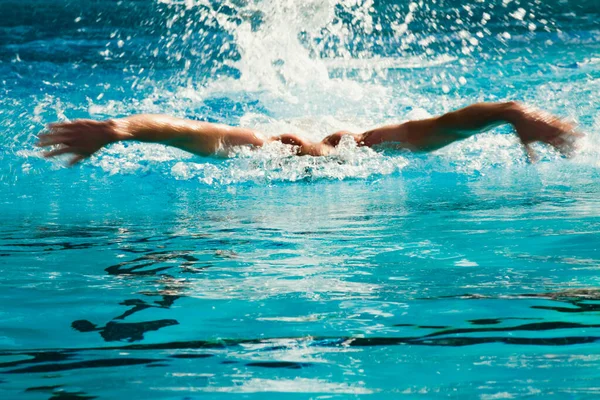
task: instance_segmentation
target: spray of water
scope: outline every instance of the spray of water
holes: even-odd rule
[[[107,91],[83,101],[48,94],[36,104],[34,122],[43,123],[48,119],[69,117],[67,109],[82,109],[100,119],[138,112],[160,112],[246,126],[270,135],[292,131],[315,141],[340,128],[360,132],[374,126],[429,116],[476,101],[512,98],[510,91],[477,87],[483,84],[531,86],[531,82],[520,80],[518,74],[506,79],[507,70],[501,63],[514,62],[527,73],[528,63],[521,54],[552,48],[553,41],[582,40],[559,30],[560,20],[545,3],[508,0],[461,2],[450,0],[423,0],[400,4],[370,0],[232,0],[158,0],[144,32],[160,39],[153,41],[115,29],[100,56],[108,63],[140,53],[146,64],[130,61],[122,74],[131,74],[126,86],[117,87],[102,83]],[[221,162],[186,157],[180,152],[149,145],[115,146],[92,160],[92,164],[111,173],[137,172],[150,168],[181,179],[227,184],[246,181],[290,181],[320,178],[364,178],[422,166],[422,159],[400,154],[379,154],[347,144],[333,157],[320,159],[292,157],[283,146],[273,145],[253,153],[241,148],[232,161]],[[524,166],[522,150],[510,137],[494,134],[466,141],[427,159],[431,169],[471,173],[502,165]],[[538,94],[524,89],[520,94],[522,100],[556,93],[556,89],[537,84]],[[26,170],[36,169],[34,152],[16,148]],[[561,98],[544,108],[576,108],[574,104]],[[593,60],[587,57],[576,68],[593,68]],[[130,49],[136,40],[144,43],[138,53]],[[126,98],[111,98],[110,92],[126,92]],[[511,47],[519,47],[519,54],[512,54]],[[538,70],[537,74],[551,74],[549,66],[548,71]]]

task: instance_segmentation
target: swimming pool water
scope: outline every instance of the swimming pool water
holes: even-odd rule
[[[429,1],[398,4],[379,1],[118,1],[0,1],[0,387],[1,399],[228,398],[400,398],[597,398],[600,361],[600,279],[600,195],[597,142],[600,77],[600,10],[595,2]],[[144,144],[114,145],[75,169],[41,158],[33,143],[45,123],[60,119],[117,117],[137,112],[159,112],[256,128],[267,133],[291,131],[316,139],[341,128],[359,131],[383,123],[438,114],[476,101],[520,100],[577,120],[588,135],[577,158],[564,160],[541,146],[542,161],[531,166],[506,128],[476,137],[431,154],[379,153],[348,145],[330,158],[290,157],[278,145],[228,160],[194,157],[178,150]]]

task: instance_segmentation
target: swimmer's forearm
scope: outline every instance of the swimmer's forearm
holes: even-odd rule
[[[398,146],[418,151],[433,151],[454,142],[503,124],[515,124],[523,112],[519,104],[512,102],[505,103],[483,103],[472,105],[462,109],[429,119],[408,122],[398,125],[393,125],[380,128],[367,132],[363,135],[362,144],[368,146],[374,146],[387,143],[397,143]]]
[[[220,149],[238,145],[250,145],[261,146],[263,142],[253,131],[245,129],[210,123],[177,118],[163,115],[141,114],[119,119],[113,120],[115,128],[115,141],[123,141],[132,140],[144,142],[159,143],[176,147],[200,155],[213,155]]]
[[[116,140],[121,141],[133,140],[145,142],[169,144],[176,141],[181,140],[193,135],[195,131],[200,129],[196,122],[172,117],[165,115],[140,114],[124,118],[111,120],[115,123]]]
[[[505,103],[483,103],[475,104],[459,110],[445,114],[435,119],[436,121],[436,129],[443,134],[456,135],[460,138],[468,137],[491,129],[504,124],[515,124],[522,115],[524,107],[518,103],[514,102],[507,102]]]
[[[136,115],[124,118],[100,121],[88,120],[79,120],[49,124],[47,131],[39,134],[37,146],[44,148],[55,147],[43,154],[47,159],[65,154],[73,154],[69,164],[73,165],[91,156],[106,146],[115,142],[132,140],[144,142],[159,143],[177,147],[195,154],[206,156],[218,153],[222,150],[226,151],[235,146],[262,146],[265,142],[252,130],[170,117],[165,115]]]

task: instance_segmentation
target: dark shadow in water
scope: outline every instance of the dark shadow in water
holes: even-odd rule
[[[141,276],[155,275],[163,271],[173,268],[175,264],[170,264],[166,266],[145,270],[144,268],[159,263],[171,262],[179,260],[183,262],[179,265],[184,268],[193,266],[199,260],[195,257],[189,254],[192,251],[180,251],[176,252],[164,251],[155,251],[134,259],[111,266],[104,270],[111,275],[143,275]]]
[[[543,300],[543,299],[561,302],[571,305],[570,307],[560,306],[550,306],[534,305],[529,307],[534,309],[554,311],[564,313],[581,313],[600,312],[600,304],[588,302],[596,302],[600,301],[600,289],[596,288],[577,288],[554,292],[532,293],[510,295],[493,297],[474,294],[466,294],[450,296],[442,296],[435,298],[426,298],[421,300],[431,300],[453,298],[473,300],[486,299],[515,299],[530,298]],[[542,319],[540,318],[527,318],[509,317],[507,318],[490,318],[469,320],[470,323],[476,325],[494,325],[506,320],[525,320]],[[394,325],[398,327],[404,325]]]
[[[112,226],[93,226],[95,227],[87,226],[67,226],[62,225],[58,226],[38,226],[33,237],[38,238],[55,238],[59,237],[64,238],[89,238],[114,237],[119,232],[119,228]]]
[[[422,329],[444,329],[449,328],[448,326],[428,325],[424,325],[406,324],[403,323],[399,324],[395,324],[392,326],[397,327],[414,327]]]
[[[312,366],[312,363],[289,362],[281,361],[274,361],[270,362],[257,362],[247,363],[246,366],[253,367],[271,368],[280,369],[300,369]]]
[[[488,328],[464,328],[444,330],[426,335],[423,337],[429,337],[445,335],[471,333],[494,332],[534,331],[543,331],[561,329],[586,328],[600,328],[600,324],[585,324],[566,322],[541,322],[537,323],[534,323],[508,327]]]
[[[457,347],[481,344],[500,343],[516,345],[532,345],[555,346],[560,346],[593,343],[599,340],[600,337],[585,336],[583,337],[542,338],[525,338],[503,337],[463,337],[423,340],[408,338],[365,338],[349,339],[348,346],[352,347],[401,345],[404,344],[413,345],[440,346]]]
[[[511,320],[541,320],[541,318],[525,318],[509,317],[507,318],[490,318],[478,319],[468,320],[468,322],[474,325],[494,325],[499,324],[504,321]]]
[[[593,343],[600,340],[599,336],[573,336],[553,338],[483,337],[463,337],[437,338],[429,336],[421,337],[370,337],[366,338],[344,337],[316,337],[308,340],[304,337],[286,339],[306,343],[314,347],[370,347],[408,345],[457,347],[481,344],[500,343],[516,345],[559,346]],[[125,351],[172,350],[225,349],[241,345],[254,344],[267,344],[272,340],[273,347],[264,347],[263,351],[278,351],[282,346],[277,343],[281,338],[274,339],[250,339],[211,341],[194,341],[151,344],[140,344],[117,347],[79,349],[77,353],[120,350]],[[150,365],[157,363],[164,365],[164,359],[133,358],[111,358],[104,359],[63,363],[45,363],[2,372],[8,374],[31,373],[46,373],[80,369],[95,368],[116,367],[145,364]],[[307,367],[312,363],[301,363],[272,361],[274,362],[253,362],[245,365],[252,367],[277,368],[288,368],[295,369]],[[237,361],[225,360],[220,364],[235,364]],[[31,363],[30,359],[19,363]],[[19,355],[15,351],[12,355]]]
[[[256,344],[267,345],[272,342],[272,346],[263,348],[264,351],[277,351],[283,348],[280,343],[280,339],[293,340],[314,347],[336,348],[341,347],[369,347],[401,345],[450,346],[463,346],[490,343],[501,343],[519,345],[534,345],[557,346],[591,343],[600,340],[600,336],[569,336],[552,338],[504,337],[491,336],[487,337],[437,337],[433,335],[415,337],[314,337],[310,339],[303,337],[292,338],[294,337],[265,339],[230,339],[215,341],[207,341],[203,340],[178,342],[147,344],[137,344],[115,347],[107,347],[80,349],[78,353],[89,351],[144,351],[177,350],[226,349],[242,345]],[[100,366],[93,361],[62,364],[45,364],[39,367],[30,367],[9,371],[14,373],[19,372],[49,372],[57,369],[52,365],[59,365],[60,370]],[[99,361],[107,365],[114,361],[114,366],[125,365],[114,359]],[[555,328],[548,327],[542,330],[569,328],[560,323],[553,323]],[[582,324],[569,327],[572,328],[583,328],[587,326]],[[437,336],[448,334],[448,331],[437,333]],[[250,362],[249,366],[266,366],[267,364],[254,365]],[[233,362],[225,360],[221,363],[228,364]],[[278,364],[268,364],[273,368]],[[140,359],[132,359],[136,362]],[[151,362],[162,360],[151,360]],[[10,353],[14,355],[20,353]]]
[[[136,254],[140,254],[152,252],[154,250],[150,249],[144,249],[126,248],[120,248],[119,251],[124,252]]]
[[[9,374],[26,373],[40,373],[57,372],[71,370],[94,368],[116,367],[155,363],[153,362],[162,361],[163,360],[138,358],[115,358],[113,359],[104,359],[84,361],[56,364],[56,363],[31,366],[7,371],[3,372]]]
[[[0,238],[2,246],[10,247],[25,248],[24,250],[10,250],[10,253],[18,253],[36,251],[46,252],[53,251],[87,249],[109,245],[114,242],[108,238],[114,238],[118,233],[118,227],[96,227],[62,226],[58,227],[54,226],[41,226],[32,231],[31,227],[27,227],[16,231],[10,236],[4,236]],[[22,243],[24,240],[36,239],[35,243]],[[89,242],[81,242],[82,239],[95,239],[95,241]],[[23,232],[27,232],[27,236],[23,236]]]
[[[596,312],[600,311],[600,305],[596,304],[587,304],[574,301],[570,302],[575,308],[567,307],[562,307],[540,306],[533,306],[530,308],[537,309],[548,310],[555,311],[563,313],[579,313],[592,312]]]
[[[69,242],[45,242],[38,242],[34,243],[16,243],[4,246],[11,247],[23,247],[27,250],[10,251],[13,253],[21,253],[25,252],[28,253],[30,252],[29,248],[42,247],[38,251],[46,252],[67,250],[88,249],[99,246],[104,245],[104,243],[99,244],[97,243],[77,243],[77,244]]]
[[[63,385],[56,385],[52,386],[47,386],[31,387],[26,389],[25,392],[51,392],[55,390],[56,389],[63,387]]]
[[[73,329],[83,333],[90,332],[99,332],[104,341],[127,341],[131,342],[143,340],[145,332],[157,330],[167,326],[178,325],[178,321],[171,319],[165,319],[152,321],[132,323],[121,323],[114,320],[123,320],[138,312],[152,308],[161,309],[168,309],[172,307],[176,300],[181,297],[186,288],[184,281],[178,280],[167,274],[162,274],[157,277],[151,277],[155,281],[151,286],[162,285],[160,289],[155,292],[138,292],[147,296],[161,296],[160,300],[149,302],[139,299],[130,299],[124,300],[118,304],[131,308],[114,318],[103,327],[99,327],[95,324],[85,319],[73,321],[71,325]],[[144,279],[174,267],[192,268],[198,259],[190,254],[190,251],[179,251],[175,252],[161,251],[154,251],[132,260],[120,263],[107,268],[108,274],[128,276],[137,279]],[[183,262],[144,270],[139,269],[166,262],[171,263],[178,260]]]
[[[24,392],[32,392],[53,393],[49,399],[50,400],[62,399],[63,400],[89,400],[97,398],[96,396],[91,396],[84,392],[70,392],[63,390],[55,391],[60,388],[64,385],[56,385],[52,386],[44,386],[27,388]]]
[[[504,319],[499,318],[497,319],[480,319],[468,320],[468,322],[474,325],[491,325],[500,324]]]
[[[182,296],[170,295],[163,295],[162,300],[154,301],[154,304],[149,304],[143,300],[135,299],[126,300],[118,304],[122,305],[134,307],[125,312],[121,315],[114,318],[116,320],[122,320],[129,316],[130,316],[137,312],[142,311],[149,308],[158,308],[167,309],[171,307],[177,299],[178,299]]]
[[[175,350],[224,349],[241,345],[258,344],[264,345],[272,342],[272,346],[264,348],[265,351],[273,351],[288,348],[280,343],[280,339],[293,340],[317,347],[364,346],[382,346],[406,344],[415,345],[442,346],[461,346],[485,343],[502,343],[511,344],[560,346],[574,344],[589,343],[600,340],[600,336],[574,336],[551,338],[485,337],[463,337],[442,338],[438,336],[471,333],[525,331],[546,331],[568,329],[600,328],[600,324],[591,325],[562,322],[543,322],[539,323],[520,325],[515,327],[493,328],[472,328],[445,330],[421,336],[403,337],[369,337],[365,338],[347,337],[314,337],[309,340],[303,337],[295,338],[291,337],[266,339],[223,339],[216,341],[208,341],[204,340],[147,344],[135,344],[117,347],[86,349],[90,350],[117,350],[122,351]]]
[[[10,367],[22,364],[38,364],[2,372],[6,374],[33,373],[45,373],[81,369],[107,367],[115,367],[145,364],[149,366],[155,364],[165,365],[165,359],[134,358],[109,358],[94,360],[70,362],[55,362],[66,360],[75,356],[86,357],[86,352],[100,352],[113,351],[125,352],[138,351],[185,350],[220,349],[224,350],[234,347],[261,344],[264,352],[278,351],[289,347],[281,345],[281,339],[288,341],[294,340],[306,346],[332,348],[392,346],[400,345],[458,347],[482,344],[499,343],[526,346],[563,346],[594,343],[600,340],[600,336],[587,335],[544,338],[505,336],[472,337],[466,336],[440,337],[443,336],[476,333],[495,332],[542,331],[569,329],[600,328],[600,324],[590,325],[562,322],[546,322],[501,328],[471,328],[446,330],[422,336],[404,337],[313,337],[309,339],[305,337],[261,339],[224,339],[212,341],[203,340],[165,343],[135,344],[113,347],[101,347],[73,350],[41,352],[5,352],[0,355],[23,355],[35,357],[33,359],[4,363],[0,367]],[[278,361],[271,362],[252,362],[245,365],[252,367],[297,369],[307,367],[313,364]],[[169,355],[173,359],[203,359],[212,357],[212,354],[203,354],[192,353]],[[86,321],[80,324],[86,329],[98,329]],[[220,364],[232,364],[236,361],[224,360]],[[131,337],[129,332],[118,337]]]
[[[170,251],[130,250],[134,253],[145,253],[139,257],[105,268],[108,274],[130,277],[138,280],[157,279],[162,288],[154,292],[138,292],[143,295],[162,297],[152,302],[136,299],[123,300],[119,304],[130,308],[101,328],[86,319],[74,321],[71,326],[79,332],[98,332],[106,342],[122,341],[133,342],[143,340],[146,332],[155,331],[168,326],[178,325],[178,321],[171,319],[132,323],[118,322],[114,320],[123,320],[138,312],[153,308],[170,309],[178,298],[184,297],[185,284],[162,272],[174,268],[187,272],[198,272],[209,266],[194,267],[199,260],[192,255],[192,251]],[[528,318],[477,318],[468,322],[483,327],[450,329],[446,326],[401,324],[393,326],[409,326],[422,329],[434,329],[438,331],[424,335],[408,337],[344,337],[282,338],[302,342],[315,347],[362,347],[403,345],[455,347],[494,343],[537,346],[561,346],[592,343],[600,340],[599,336],[571,336],[552,338],[533,338],[492,336],[499,332],[537,332],[570,329],[600,328],[600,324],[587,324],[564,322],[539,322],[507,327],[490,327],[485,325],[497,325],[506,320],[523,320]],[[273,351],[289,348],[281,343],[280,338],[262,339],[224,339],[216,341],[203,340],[152,344],[135,344],[123,346],[49,352],[25,352],[21,354],[35,357],[31,359],[0,364],[1,369],[24,364],[35,364],[10,370],[3,373],[42,373],[91,368],[142,365],[149,367],[166,366],[165,359],[135,358],[108,358],[87,361],[65,362],[75,355],[90,351],[144,351],[225,349],[236,346],[253,344],[270,345],[263,351]],[[562,312],[581,312],[600,311],[600,305],[583,303],[590,300],[600,300],[600,291],[592,289],[559,292],[505,296],[500,298],[536,298],[567,302],[576,308],[543,306],[532,306],[532,308],[552,310]],[[251,362],[244,365],[249,367],[287,369],[300,369],[313,365],[309,363],[274,361],[270,362]],[[213,357],[213,354],[188,353],[168,355],[172,359],[201,359]],[[449,298],[476,299],[489,298],[477,294],[466,294]],[[469,334],[492,334],[485,337],[471,337]],[[233,364],[239,362],[225,359],[221,364]],[[216,255],[230,257],[229,253]]]
[[[570,289],[554,292],[537,293],[529,294],[525,294],[519,295],[519,297],[536,298],[545,298],[553,300],[566,301],[600,300],[600,288],[578,288],[576,289]]]
[[[143,340],[145,332],[155,331],[167,326],[179,325],[176,320],[168,319],[164,319],[162,320],[133,323],[125,323],[109,322],[103,327],[98,328],[96,325],[86,320],[77,320],[72,323],[72,328],[80,332],[87,332],[98,331],[105,341],[123,341],[125,340],[130,342]]]
[[[419,328],[442,330],[424,335],[408,337],[314,337],[309,340],[303,337],[296,338],[250,339],[223,339],[215,341],[207,341],[203,340],[152,344],[133,344],[124,346],[41,352],[5,352],[1,355],[22,355],[34,358],[0,364],[1,369],[24,364],[34,364],[25,367],[11,370],[3,373],[43,373],[87,368],[110,367],[145,364],[149,367],[165,366],[164,359],[131,358],[121,359],[104,359],[87,361],[63,362],[87,351],[145,351],[223,349],[243,345],[256,344],[267,345],[263,351],[275,351],[288,348],[281,344],[281,339],[294,340],[316,347],[361,347],[407,345],[456,347],[482,344],[499,343],[514,345],[547,346],[562,346],[593,343],[599,341],[600,337],[588,335],[546,338],[503,336],[470,337],[471,334],[479,334],[505,332],[544,332],[556,330],[574,329],[579,330],[600,328],[600,324],[588,324],[558,321],[540,322],[504,327],[491,327],[485,325],[495,325],[507,320],[521,320],[526,318],[489,318],[470,320],[469,322],[483,327],[448,329],[442,326],[401,324],[396,326],[413,326]],[[132,323],[120,323],[112,321],[101,328],[86,320],[75,321],[72,326],[80,332],[99,332],[105,341],[142,341],[145,332],[151,331],[178,324],[175,320],[164,319],[155,321]],[[162,299],[149,303],[136,299],[124,301],[120,304],[133,307],[118,318],[122,319],[136,312],[149,308],[169,308],[180,296],[171,293],[182,290],[175,282],[171,282],[157,293],[148,293],[152,295],[162,294]],[[577,303],[580,310],[597,310],[596,306],[580,302],[590,300],[594,292],[588,290],[557,293],[549,293],[514,296],[519,298],[532,297]],[[310,366],[310,363],[301,363],[275,361],[246,363],[248,367],[296,369]],[[201,359],[213,357],[213,354],[195,353],[168,355],[172,359]],[[238,361],[224,360],[220,364],[234,364]],[[560,311],[566,307],[544,307],[544,309],[556,309]]]
[[[51,400],[92,400],[97,398],[97,396],[91,396],[87,394],[84,392],[58,392],[51,395],[53,396],[48,399]]]
[[[578,288],[553,292],[531,293],[520,294],[498,295],[492,296],[473,293],[467,293],[456,295],[452,295],[422,298],[417,298],[421,300],[458,299],[476,300],[483,299],[509,299],[532,298],[546,299],[565,302],[574,301],[596,300],[600,301],[600,288]]]
[[[450,327],[448,326],[444,326],[428,325],[424,325],[422,326],[418,326],[418,328],[425,329],[446,329]]]
[[[577,313],[596,312],[600,311],[600,304],[587,303],[591,301],[600,301],[600,290],[593,288],[587,288],[585,289],[574,289],[555,293],[529,294],[523,295],[523,297],[536,298],[547,298],[553,300],[565,302],[571,305],[573,307],[547,306],[533,306],[530,308],[537,309],[550,310],[565,313]]]
[[[30,352],[17,353],[22,356],[33,357],[27,359],[15,361],[10,362],[0,363],[0,368],[16,366],[24,364],[35,363],[55,362],[68,360],[73,358],[75,354],[72,350],[66,350],[62,351]],[[0,355],[8,355],[13,353],[6,352],[4,353],[0,353]]]
[[[154,364],[150,364],[146,365],[146,368],[156,368],[169,367],[169,364],[165,364],[158,363]]]

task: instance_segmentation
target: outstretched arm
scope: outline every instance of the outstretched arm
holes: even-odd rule
[[[357,144],[370,147],[385,144],[391,144],[397,147],[420,151],[430,151],[438,149],[458,140],[464,139],[478,133],[483,132],[500,125],[508,124],[512,125],[531,158],[535,157],[530,145],[534,142],[541,142],[549,144],[568,156],[573,150],[576,139],[583,135],[574,131],[573,125],[550,114],[527,107],[515,102],[505,103],[483,103],[477,104],[433,118],[382,127],[366,132],[357,138]]]
[[[40,134],[38,146],[45,147],[56,145],[56,149],[43,153],[47,157],[54,157],[66,153],[74,154],[70,164],[76,163],[90,156],[105,146],[114,142],[131,140],[144,142],[159,143],[176,147],[200,155],[212,155],[223,149],[243,145],[262,146],[265,142],[252,130],[211,123],[195,121],[171,117],[164,115],[136,115],[126,118],[102,121],[84,120],[78,120],[71,122],[49,124],[47,133]]]

